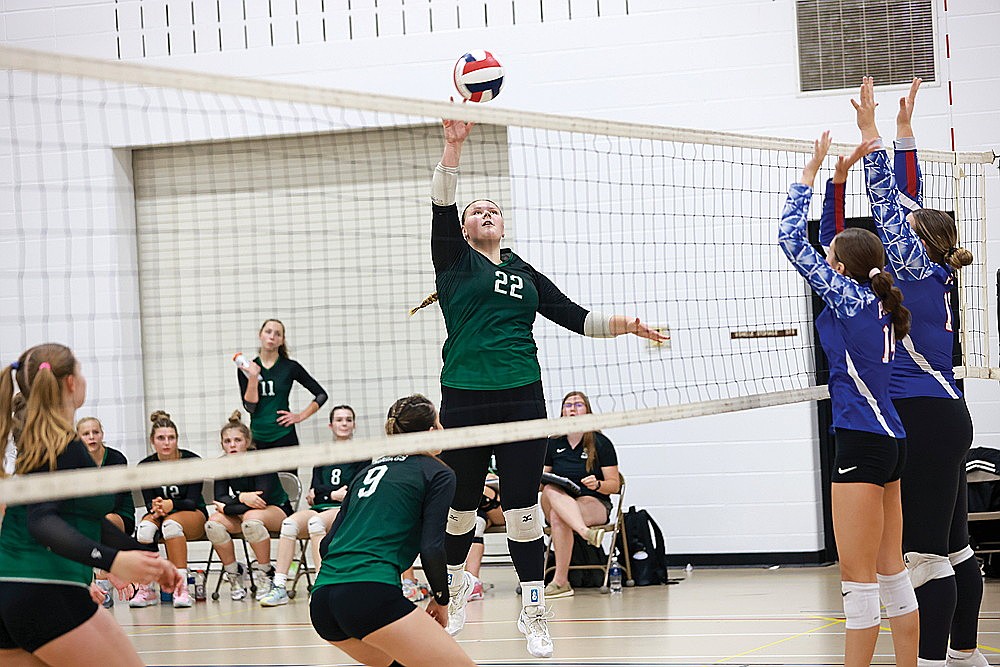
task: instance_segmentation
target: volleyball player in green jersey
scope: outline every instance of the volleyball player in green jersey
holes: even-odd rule
[[[139,665],[144,664],[112,615],[93,601],[89,588],[95,567],[108,571],[120,581],[158,581],[170,591],[180,585],[178,573],[170,563],[147,551],[104,518],[114,507],[113,493],[9,507],[0,532],[0,665],[71,665],[76,666]],[[19,369],[21,391],[28,394],[24,425],[18,440],[17,474],[96,467],[93,460],[73,428],[74,411],[86,400],[86,381],[72,352],[63,345],[45,344],[32,348],[26,369]],[[6,441],[12,425],[11,398],[14,390],[10,370],[24,361],[0,371],[0,441]]]
[[[217,511],[205,524],[205,533],[220,558],[232,586],[232,600],[241,600],[245,595],[237,585],[239,570],[231,535],[240,531],[254,553],[256,561],[251,568],[256,588],[256,599],[260,600],[269,593],[274,572],[270,560],[270,532],[279,530],[281,523],[292,511],[289,498],[282,485],[277,471],[254,476],[214,480],[214,503]],[[237,456],[254,448],[250,431],[242,421],[240,411],[235,411],[220,432],[221,446],[226,456]]]
[[[629,333],[659,342],[666,338],[636,319],[588,311],[570,300],[550,280],[510,250],[501,247],[505,220],[498,204],[479,198],[468,205],[460,218],[456,204],[457,173],[462,147],[474,124],[445,119],[443,156],[435,170],[432,186],[433,215],[431,245],[438,295],[448,335],[443,350],[441,421],[446,428],[537,419],[546,417],[540,369],[532,329],[536,313],[580,335],[610,337]],[[476,515],[490,455],[494,454],[502,483],[509,550],[522,588],[522,609],[517,626],[526,635],[529,653],[540,658],[552,656],[552,644],[545,619],[543,572],[543,519],[537,496],[546,450],[546,439],[541,439],[445,452],[441,458],[456,471],[457,489],[449,514],[446,539],[451,595],[449,630],[453,635],[464,627],[466,593],[472,582],[463,569],[474,535]]]
[[[308,418],[317,412],[327,400],[328,396],[320,384],[296,361],[289,358],[285,337],[285,327],[279,320],[268,319],[263,324],[259,333],[260,346],[258,355],[247,368],[238,370],[237,375],[244,407],[250,416],[250,426],[255,446],[260,450],[298,445],[298,440],[294,425]],[[296,381],[313,395],[313,400],[299,413],[290,411],[289,400],[291,389]]]
[[[77,422],[76,431],[79,438],[84,444],[97,467],[116,466],[127,466],[127,459],[121,451],[105,445],[103,427],[100,421],[94,417],[85,417]],[[127,535],[133,535],[135,528],[135,507],[131,492],[123,491],[115,494],[115,504],[113,510],[106,515],[107,519]],[[95,574],[95,582],[103,592],[102,605],[109,609],[114,603],[113,588],[103,571],[97,570]]]
[[[444,535],[449,503],[455,488],[455,474],[432,454],[382,457],[372,462],[354,478],[331,530],[320,546],[324,557],[310,600],[310,620],[320,636],[358,661],[376,667],[458,667],[475,665],[446,632],[448,595]],[[397,400],[389,410],[385,429],[388,435],[441,429],[436,409],[427,397],[415,395]],[[401,573],[413,563],[418,553],[433,594],[424,612],[403,596],[400,581]]]
[[[321,561],[320,552],[320,542],[328,532],[338,513],[350,482],[357,473],[369,464],[370,460],[313,467],[310,487],[305,499],[310,507],[296,512],[282,521],[272,589],[260,601],[261,606],[272,607],[287,604],[289,599],[286,589],[287,576],[294,554],[297,540],[308,536],[313,560],[317,568]],[[356,421],[354,409],[347,405],[339,405],[332,409],[329,416],[329,427],[336,443],[346,443],[353,437]]]

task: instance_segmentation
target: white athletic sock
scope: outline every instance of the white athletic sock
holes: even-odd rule
[[[238,561],[234,561],[229,564],[224,566],[224,570],[229,573],[233,574],[237,574],[239,571],[239,565]]]
[[[533,581],[531,582],[520,582],[522,593],[522,607],[537,606],[544,606],[544,581]]]
[[[274,575],[273,582],[274,586],[280,587],[284,588],[287,580],[287,573],[280,573],[276,572]]]
[[[947,653],[948,659],[948,663],[957,665],[966,664],[972,667],[977,667],[980,665],[988,665],[989,663],[978,649],[968,652],[960,651],[949,647]]]
[[[188,579],[188,573],[186,568],[178,568],[178,572],[182,581],[186,586]]]

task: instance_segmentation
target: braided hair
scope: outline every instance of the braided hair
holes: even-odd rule
[[[416,432],[427,431],[434,427],[437,422],[437,411],[431,400],[420,394],[413,395],[398,399],[390,408],[388,412],[385,428],[387,435]]]

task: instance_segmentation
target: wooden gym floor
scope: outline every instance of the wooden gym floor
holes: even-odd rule
[[[514,623],[521,604],[511,566],[484,566],[483,579],[494,585],[485,600],[468,603],[468,624],[457,640],[478,664],[511,667],[523,665],[650,667],[654,666],[743,665],[821,666],[842,664],[843,621],[836,567],[761,569],[694,569],[677,585],[627,589],[619,596],[602,595],[595,589],[578,590],[575,597],[551,601],[554,616],[549,625],[556,649],[552,659],[531,658]],[[198,602],[190,609],[174,610],[169,604],[133,610],[119,602],[112,610],[148,664],[221,666],[252,665],[356,665],[336,649],[323,642],[310,627],[304,579],[297,597],[284,607],[265,609],[253,601],[231,602],[224,584],[220,602]],[[987,580],[980,621],[980,646],[992,664],[1000,664],[1000,581]],[[890,636],[884,624],[873,665],[893,665]]]

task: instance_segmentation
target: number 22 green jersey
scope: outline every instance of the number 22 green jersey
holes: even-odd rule
[[[501,250],[501,263],[496,264],[470,246],[463,236],[456,205],[438,206],[433,206],[432,241],[432,257],[435,269],[438,295],[448,334],[443,350],[442,385],[456,389],[495,390],[525,386],[541,379],[533,327],[536,312],[565,328],[583,334],[587,311],[564,295],[549,279],[508,249]]]

